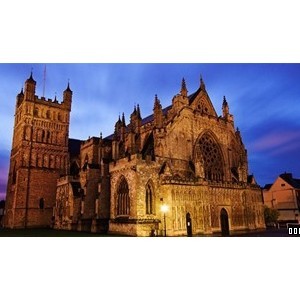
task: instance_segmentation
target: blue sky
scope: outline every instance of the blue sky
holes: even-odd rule
[[[70,138],[86,139],[90,136],[99,136],[101,130],[104,136],[111,134],[119,114],[124,113],[127,122],[135,104],[140,104],[142,118],[152,113],[154,95],[157,94],[163,106],[170,105],[173,96],[180,91],[181,78],[185,78],[189,93],[193,93],[198,88],[201,74],[205,82],[207,90],[218,114],[221,115],[222,100],[225,95],[229,104],[231,113],[235,116],[235,126],[240,128],[244,143],[248,151],[249,165],[249,172],[254,174],[259,184],[263,185],[272,181],[282,172],[292,172],[296,177],[300,177],[300,165],[298,157],[300,146],[300,87],[299,83],[300,73],[300,64],[211,64],[207,63],[197,64],[107,64],[28,64],[0,64],[0,80],[1,84],[0,97],[1,108],[0,113],[2,141],[0,151],[0,198],[4,197],[5,193],[12,136],[14,116],[15,98],[23,86],[32,69],[34,78],[37,82],[37,95],[41,96],[43,92],[43,74],[46,65],[45,97],[54,99],[55,95],[61,102],[63,90],[66,88],[68,80],[73,91],[73,100],[71,116]]]

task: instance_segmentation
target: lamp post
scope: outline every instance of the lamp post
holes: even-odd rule
[[[166,213],[168,212],[169,208],[167,204],[163,204],[161,207],[161,212],[163,212],[164,216],[164,234],[165,238],[167,236],[166,233]]]

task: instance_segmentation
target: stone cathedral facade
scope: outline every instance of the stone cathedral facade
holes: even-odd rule
[[[165,235],[170,236],[184,236],[220,233],[226,235],[239,230],[252,230],[264,228],[263,205],[261,191],[253,176],[248,174],[248,166],[247,153],[239,130],[235,129],[233,116],[230,112],[228,103],[224,96],[221,117],[217,114],[201,78],[197,92],[189,94],[184,79],[170,106],[162,108],[159,98],[155,95],[152,115],[142,119],[139,105],[135,106],[127,124],[124,114],[116,121],[113,135],[105,137],[93,137],[83,141],[68,138],[69,118],[72,100],[72,92],[69,87],[64,91],[62,103],[35,97],[35,82],[31,77],[25,82],[25,93],[21,92],[17,97],[15,124],[8,185],[7,210],[5,218],[7,227],[51,226],[58,229],[104,232],[137,236]]]

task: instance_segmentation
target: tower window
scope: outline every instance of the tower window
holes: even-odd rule
[[[39,207],[40,209],[44,209],[44,198],[40,198],[39,203]]]

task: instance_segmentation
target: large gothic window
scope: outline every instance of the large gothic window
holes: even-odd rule
[[[129,215],[129,210],[130,204],[128,183],[124,177],[123,176],[118,187],[117,192],[117,215]]]
[[[153,191],[150,184],[148,183],[146,186],[146,196],[145,200],[146,204],[146,214],[154,214],[153,196]]]
[[[154,143],[154,139],[153,134],[152,132],[146,140],[142,150],[142,158],[145,159],[146,159],[147,156],[150,156],[151,158],[151,160],[155,160]]]
[[[204,134],[199,140],[196,149],[196,159],[200,159],[202,161],[204,172],[204,177],[208,180],[222,181],[224,176],[223,165],[223,161],[221,151],[216,141],[208,134]]]

